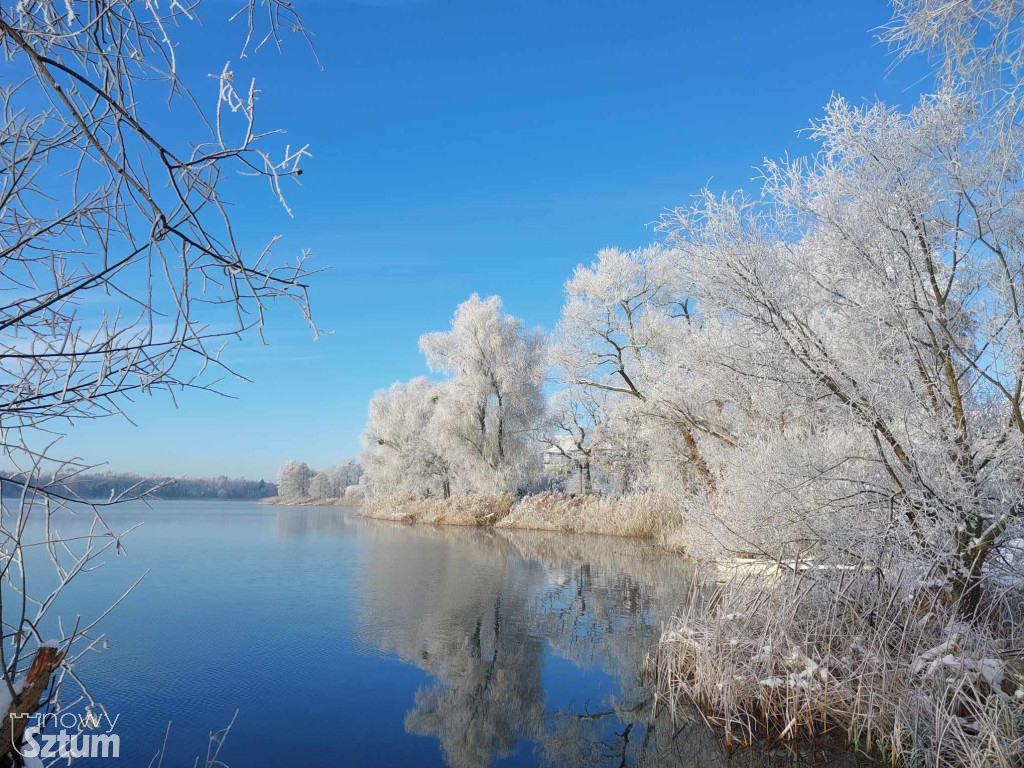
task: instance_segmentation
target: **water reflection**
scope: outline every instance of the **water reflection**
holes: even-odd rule
[[[354,515],[354,510],[342,510],[336,507],[316,506],[276,506],[276,516],[277,532],[280,537],[293,537],[339,535],[352,531],[357,521]]]
[[[396,656],[429,674],[430,683],[418,689],[403,722],[408,733],[436,739],[448,765],[458,768],[484,767],[510,757],[515,763],[573,766],[853,765],[850,756],[819,748],[796,757],[787,752],[747,752],[729,760],[718,737],[696,720],[674,725],[656,714],[655,702],[641,672],[646,655],[656,644],[661,624],[688,595],[692,577],[689,563],[640,543],[601,537],[573,537],[547,533],[441,529],[358,520],[364,582],[358,609],[361,642],[366,651]]]
[[[83,660],[80,671],[99,700],[120,716],[121,764],[146,765],[174,722],[165,764],[190,765],[211,731],[241,710],[224,755],[229,765],[382,766],[429,768],[474,766],[737,766],[802,764],[783,753],[746,752],[731,762],[698,718],[676,725],[654,716],[654,703],[639,671],[665,620],[688,596],[691,574],[687,562],[634,542],[607,538],[406,526],[362,520],[351,509],[269,507],[250,503],[164,502],[151,506],[129,505],[109,511],[112,524],[123,530],[144,521],[128,542],[129,557],[119,557],[73,586],[65,616],[97,616],[148,568],[149,574],[137,591],[103,622],[113,648]],[[62,532],[73,533],[89,523],[86,517],[59,520]],[[291,706],[267,706],[269,692]],[[831,764],[850,765],[839,752]]]

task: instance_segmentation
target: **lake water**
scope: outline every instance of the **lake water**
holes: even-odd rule
[[[697,721],[673,725],[663,716],[652,720],[652,698],[640,672],[644,657],[657,641],[661,624],[688,595],[691,573],[687,561],[636,542],[598,537],[407,526],[358,518],[354,509],[275,507],[237,502],[160,502],[151,508],[128,504],[105,515],[115,529],[146,523],[126,539],[127,554],[81,580],[65,602],[88,619],[148,569],[141,586],[102,624],[111,648],[82,661],[76,669],[118,722],[122,758],[109,764],[146,766],[158,750],[171,723],[163,766],[191,766],[196,755],[205,755],[208,735],[238,716],[220,757],[234,768],[281,766],[726,766],[720,740]],[[786,753],[745,755],[742,763],[792,765]]]

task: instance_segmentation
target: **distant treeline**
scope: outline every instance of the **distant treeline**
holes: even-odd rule
[[[277,485],[266,481],[222,476],[197,478],[187,477],[174,478],[124,473],[108,472],[78,475],[62,484],[69,495],[90,499],[107,499],[131,491],[131,496],[151,490],[150,498],[169,499],[210,499],[233,500],[258,499],[277,495]],[[25,476],[2,473],[0,479],[9,481],[2,483],[4,497],[20,495]],[[45,485],[60,492],[48,479],[34,484]]]

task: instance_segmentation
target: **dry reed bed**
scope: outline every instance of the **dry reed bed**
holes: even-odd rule
[[[514,498],[509,494],[496,495],[460,495],[445,499],[433,498],[415,499],[399,496],[376,496],[364,501],[360,509],[360,516],[402,522],[414,522],[434,525],[479,526],[491,525],[508,515]]]
[[[499,528],[595,534],[642,539],[663,539],[668,533],[681,528],[681,516],[676,505],[655,495],[645,493],[622,496],[577,496],[561,493],[542,493],[525,497],[514,503],[511,495],[456,495],[446,500],[434,498],[414,499],[398,496],[376,496],[363,503],[360,514],[372,518],[440,525],[493,525]]]
[[[644,539],[661,539],[668,531],[681,526],[681,517],[676,504],[650,493],[642,493],[619,496],[601,496],[595,495],[575,496],[562,493],[550,492],[527,496],[516,503],[509,514],[497,524],[499,528],[553,531],[565,533],[584,533]]]
[[[958,630],[951,608],[929,596],[888,589],[866,574],[855,572],[818,572],[795,575],[770,585],[759,579],[736,580],[710,590],[695,583],[691,599],[664,633],[650,664],[659,694],[672,710],[693,702],[706,714],[710,723],[723,729],[730,744],[748,744],[763,738],[793,740],[839,729],[855,744],[898,766],[1020,766],[1024,757],[1024,693],[1016,665],[1000,653],[1001,643],[982,625]]]

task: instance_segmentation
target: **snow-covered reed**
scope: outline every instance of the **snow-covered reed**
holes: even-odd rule
[[[436,525],[485,526],[493,524],[507,515],[514,499],[510,494],[475,494],[453,496],[447,499],[435,498],[411,498],[399,495],[385,496],[374,496],[363,503],[359,513],[365,517]]]
[[[362,503],[360,514],[365,517],[441,525],[496,526],[501,528],[595,534],[665,541],[672,533],[676,539],[682,526],[682,516],[677,505],[670,500],[651,493],[630,494],[621,496],[571,495],[554,491],[526,496],[514,503],[511,494],[488,494],[454,495],[447,500],[434,497],[417,499],[398,494],[374,496]]]
[[[969,627],[956,622],[955,609],[940,595],[912,582],[860,571],[811,569],[780,579],[749,577],[708,589],[695,579],[692,599],[664,631],[651,665],[659,693],[674,713],[681,705],[696,704],[732,744],[747,744],[762,739],[794,740],[839,730],[854,744],[894,764],[912,766],[1013,766],[1024,760],[1024,694],[1019,663],[1005,647],[1013,638],[997,637],[995,617]]]
[[[682,524],[677,504],[651,493],[626,494],[621,496],[593,495],[578,496],[554,492],[546,492],[525,497],[516,503],[509,514],[496,525],[503,528],[557,531],[567,533],[586,533],[648,539],[659,539],[669,530]]]

